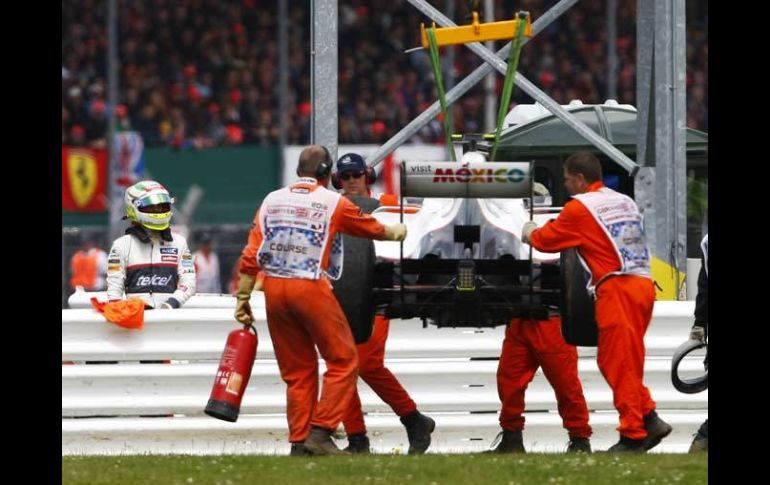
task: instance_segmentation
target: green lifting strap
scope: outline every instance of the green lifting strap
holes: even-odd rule
[[[452,122],[451,117],[447,109],[447,106],[441,72],[440,59],[438,48],[435,35],[435,28],[431,27],[426,30],[429,43],[431,62],[438,92],[441,109],[444,119],[445,142],[450,161],[456,161],[452,141]]]
[[[490,160],[496,160],[496,154],[503,123],[509,106],[512,95],[515,82],[515,75],[520,56],[522,34],[525,26],[526,12],[520,11],[518,14],[519,20],[513,47],[509,52],[509,56],[501,101],[499,108],[493,148]]]

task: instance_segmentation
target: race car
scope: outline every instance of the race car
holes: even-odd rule
[[[485,153],[476,149],[480,136],[465,137],[460,142],[471,147],[459,162],[407,161],[401,163],[400,205],[396,206],[379,206],[371,199],[353,199],[383,224],[405,223],[408,229],[407,238],[400,244],[376,241],[367,255],[368,242],[346,237],[345,262],[341,280],[334,284],[335,292],[347,315],[357,341],[367,340],[375,310],[390,318],[421,319],[424,325],[432,324],[441,327],[493,327],[506,324],[514,317],[544,319],[563,303],[564,287],[580,288],[584,294],[583,305],[570,313],[594,315],[585,290],[586,273],[572,261],[560,266],[563,255],[539,252],[522,242],[521,229],[526,220],[534,220],[540,225],[559,214],[560,207],[551,207],[552,198],[543,185],[533,181],[533,162],[487,161]],[[566,279],[580,283],[565,285],[564,267],[575,274]],[[354,263],[347,263],[348,257],[356,258]]]

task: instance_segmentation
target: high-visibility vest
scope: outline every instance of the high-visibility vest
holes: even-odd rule
[[[312,191],[292,185],[269,194],[265,199],[260,210],[259,222],[264,238],[258,252],[258,262],[268,276],[316,280],[324,273],[334,280],[341,276],[343,261],[342,237],[338,232],[330,242],[330,228],[333,215],[341,196],[337,193],[320,188]],[[328,244],[332,245],[329,258],[329,266],[324,270],[321,266],[322,258]],[[299,178],[300,182],[315,182],[315,179]]]
[[[593,293],[596,287],[607,278],[614,275],[634,275],[651,278],[650,264],[651,256],[644,229],[643,219],[636,204],[630,197],[604,187],[599,190],[575,195],[574,198],[585,206],[604,232],[612,245],[618,258],[620,266],[617,270],[598,276],[599,280],[593,286],[590,281],[588,287],[589,293]],[[582,258],[578,251],[582,265],[588,270],[588,266]]]

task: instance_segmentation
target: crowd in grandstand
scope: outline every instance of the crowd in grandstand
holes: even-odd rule
[[[275,144],[279,141],[278,81],[279,65],[277,3],[252,0],[128,0],[119,2],[119,104],[116,108],[119,129],[139,130],[147,145],[202,148],[246,143]],[[406,1],[368,0],[342,0],[339,5],[339,137],[341,143],[383,143],[438,99],[427,52],[403,53],[418,44],[419,23],[430,21]],[[577,98],[586,103],[601,103],[607,98],[606,1],[581,0],[523,48],[519,71],[561,104]],[[103,146],[108,119],[106,2],[95,0],[67,0],[62,3],[62,144]],[[309,142],[311,100],[310,79],[310,1],[289,2],[289,58],[288,143],[300,144]],[[708,131],[708,2],[687,2],[687,126]],[[617,101],[635,105],[636,1],[618,0],[617,23]],[[478,84],[452,107],[455,133],[485,131],[483,82]],[[445,80],[461,80],[482,63],[478,57],[465,47],[442,48]],[[496,19],[511,18],[517,9],[529,10],[534,21],[557,1],[525,0],[511,2],[495,1]],[[443,129],[436,119],[409,141],[432,143],[443,141]],[[467,23],[467,2],[455,2],[455,23]],[[533,102],[517,88],[512,103]],[[454,65],[447,65],[447,49],[454,49]],[[432,3],[445,13],[446,0]],[[497,100],[502,87],[502,76],[497,76]]]

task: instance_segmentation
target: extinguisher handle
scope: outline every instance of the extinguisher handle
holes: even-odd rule
[[[243,324],[244,328],[244,330],[249,330],[249,329],[254,332],[255,335],[258,335],[257,334],[256,330],[252,324]]]

